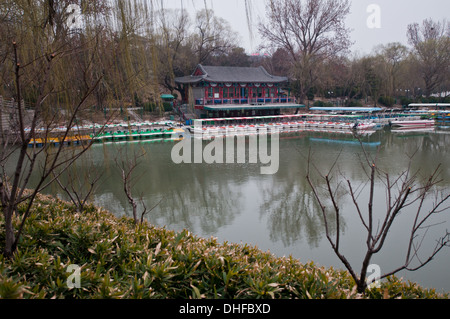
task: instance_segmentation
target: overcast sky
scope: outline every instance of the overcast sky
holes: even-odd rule
[[[450,20],[450,0],[352,0],[351,12],[348,17],[346,24],[348,28],[352,29],[351,38],[354,43],[352,51],[356,53],[366,54],[371,52],[374,46],[393,42],[400,42],[407,46],[406,32],[408,24],[416,22],[420,23],[427,18],[441,21],[445,19]],[[265,18],[265,0],[247,0],[251,9],[252,29],[253,37],[250,36],[246,13],[245,12],[245,0],[160,0],[165,8],[183,8],[193,13],[206,7],[214,10],[215,14],[227,20],[235,31],[239,33],[240,37],[239,45],[247,50],[247,54],[255,53],[261,41],[257,29],[257,25],[260,20]]]

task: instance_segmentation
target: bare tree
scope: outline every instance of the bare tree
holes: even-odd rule
[[[104,172],[91,165],[86,171],[81,172],[77,171],[75,166],[72,166],[66,170],[67,181],[63,181],[61,178],[62,173],[53,171],[52,174],[60,188],[66,193],[70,200],[80,213],[83,212],[86,205],[98,186],[100,179]]]
[[[258,28],[262,38],[267,40],[272,46],[286,50],[289,54],[293,72],[290,76],[294,81],[297,97],[303,102],[307,93],[314,85],[319,75],[316,71],[318,65],[329,57],[337,55],[348,49],[350,45],[349,36],[349,31],[345,26],[344,21],[350,10],[350,2],[346,0],[267,0],[267,21],[261,22]]]
[[[161,203],[162,199],[155,205],[150,209],[147,208],[143,199],[143,192],[140,193],[139,199],[136,199],[133,193],[135,190],[137,181],[143,176],[135,176],[135,169],[141,164],[140,159],[146,155],[146,151],[143,151],[139,154],[135,152],[131,158],[127,154],[123,154],[119,151],[120,156],[116,157],[115,160],[116,165],[119,169],[122,177],[123,189],[128,201],[132,208],[133,217],[135,224],[142,224],[144,220],[145,215],[150,212],[155,208]],[[140,202],[144,209],[138,214],[138,206]]]
[[[197,13],[195,25],[195,31],[193,36],[194,46],[194,51],[197,56],[197,60],[199,64],[203,63],[214,54],[221,54],[226,53],[230,50],[235,47],[237,36],[237,34],[231,30],[231,27],[227,21],[219,17],[215,16],[213,10],[205,9]]]
[[[450,63],[450,24],[446,21],[440,22],[436,22],[430,19],[425,19],[420,27],[418,23],[408,25],[408,32],[407,30],[408,42],[412,45],[417,62],[425,84],[425,93],[428,97],[438,89],[440,84],[448,78],[449,67]]]
[[[312,165],[311,152],[308,161],[308,167],[307,180],[319,205],[324,220],[326,236],[334,252],[348,270],[355,281],[359,293],[364,293],[367,286],[367,274],[371,259],[375,254],[379,253],[384,246],[389,232],[401,213],[407,210],[413,221],[406,250],[405,262],[391,271],[386,272],[378,279],[382,279],[397,273],[402,270],[415,271],[425,266],[445,247],[450,247],[450,235],[448,231],[436,241],[436,245],[426,258],[419,258],[419,252],[428,230],[431,226],[427,224],[437,215],[444,212],[448,213],[450,207],[446,206],[450,196],[450,193],[440,192],[435,187],[441,182],[439,178],[440,172],[440,166],[424,180],[419,180],[419,171],[413,172],[410,166],[414,156],[410,156],[409,167],[397,176],[393,177],[376,165],[376,160],[372,159],[364,150],[365,157],[362,162],[367,178],[368,188],[367,192],[368,198],[366,210],[358,200],[363,190],[359,186],[355,187],[343,174],[334,174],[339,156],[326,175],[320,174],[325,196],[321,192],[321,187],[316,185],[312,180],[310,167]],[[366,234],[366,248],[359,275],[342,252],[341,241],[342,230],[341,225],[342,214],[340,209],[338,192],[345,191],[351,199]],[[386,201],[386,212],[378,219],[380,212],[375,211],[375,191],[377,182],[385,187]],[[334,211],[335,235],[332,235],[329,214]],[[425,203],[431,196],[435,196],[430,209],[426,208]],[[331,201],[330,208],[325,203],[327,198]]]

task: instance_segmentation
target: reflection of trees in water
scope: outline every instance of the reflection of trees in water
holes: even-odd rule
[[[277,174],[273,176],[270,183],[266,183],[262,186],[262,190],[264,201],[260,206],[261,214],[268,214],[268,225],[271,240],[280,241],[286,246],[290,246],[305,239],[311,248],[318,247],[323,236],[324,224],[322,214],[317,214],[318,210],[317,202],[314,200],[312,191],[307,183],[305,176],[307,164],[307,155],[310,145],[308,140],[300,139],[293,139],[283,143],[280,150],[280,169]],[[320,166],[327,165],[321,161],[329,159],[328,156],[319,156],[316,163]],[[327,146],[319,145],[318,148],[319,153],[327,149]],[[333,232],[333,224],[329,227]],[[333,216],[330,216],[330,221],[333,221]]]
[[[238,189],[232,189],[232,183],[228,183],[223,179],[218,181],[197,173],[191,170],[190,183],[183,188],[178,185],[166,194],[161,194],[164,198],[157,210],[149,216],[150,220],[162,219],[166,225],[174,224],[182,226],[194,232],[198,232],[198,226],[203,234],[213,234],[222,226],[231,223],[235,216],[239,211],[238,204],[239,194]]]
[[[315,204],[312,200],[311,193],[294,185],[286,183],[278,186],[276,190],[269,187],[263,190],[265,200],[261,207],[261,211],[268,214],[268,224],[271,240],[276,241],[280,241],[286,246],[290,246],[297,242],[305,239],[311,247],[318,247],[324,227],[323,223],[323,219],[316,211]]]
[[[174,143],[161,143],[141,144],[126,144],[119,146],[132,153],[134,147],[143,147],[147,154],[134,172],[139,178],[134,188],[136,196],[141,193],[146,206],[151,208],[162,199],[161,203],[151,212],[146,217],[151,223],[186,228],[193,232],[200,231],[205,234],[214,234],[220,226],[231,223],[239,209],[240,190],[238,185],[243,176],[249,176],[244,170],[241,174],[234,171],[230,174],[234,166],[195,164],[174,164],[170,157],[170,150]],[[113,159],[117,145],[112,144],[104,147],[102,151],[95,149],[97,162],[99,157],[103,158],[102,164],[107,167],[103,185],[96,198],[98,204],[111,210],[118,215],[130,215],[131,209],[123,192],[120,174],[111,163]],[[101,193],[109,193],[114,196],[106,198]],[[245,166],[239,169],[245,170]]]
[[[274,176],[271,183],[264,184],[262,192],[264,201],[261,207],[261,213],[268,215],[268,226],[272,240],[280,240],[286,247],[305,239],[311,247],[316,247],[323,236],[324,225],[321,215],[314,213],[319,211],[319,207],[312,197],[312,192],[305,178],[305,169],[307,165],[307,155],[311,146],[313,163],[320,172],[327,172],[340,152],[337,171],[350,180],[357,187],[362,189],[367,182],[367,176],[361,166],[361,147],[357,144],[353,145],[321,142],[317,143],[311,142],[307,139],[296,139],[282,142],[280,151],[282,155],[279,172]],[[391,176],[395,176],[406,169],[409,161],[408,155],[415,154],[412,170],[420,169],[423,175],[430,174],[436,167],[437,163],[442,163],[442,176],[444,183],[449,183],[450,168],[446,161],[448,154],[445,147],[449,142],[450,136],[430,133],[414,133],[402,135],[380,131],[370,138],[381,140],[382,148],[366,147],[366,151],[372,156],[377,156],[381,165],[389,172]],[[343,210],[349,210],[351,204],[346,194],[345,184],[341,191]],[[334,182],[344,181],[337,173]],[[334,225],[334,219],[330,216],[330,226]],[[365,199],[365,195],[361,194],[361,200]],[[319,188],[326,186],[318,184]],[[329,197],[324,195],[324,199]]]
[[[450,165],[448,164],[450,139],[450,132],[446,131],[439,131],[435,133],[415,131],[410,132],[406,131],[401,133],[395,133],[385,134],[386,153],[398,157],[403,156],[402,165],[405,165],[408,161],[406,154],[410,155],[414,154],[414,159],[412,165],[412,170],[415,171],[420,169],[424,176],[431,174],[440,162],[442,165],[442,176],[443,181],[450,181]],[[399,161],[397,160],[390,162],[395,165]]]

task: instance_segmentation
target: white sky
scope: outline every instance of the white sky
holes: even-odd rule
[[[391,42],[399,42],[407,46],[406,32],[408,24],[416,22],[421,24],[424,19],[431,18],[436,21],[450,20],[450,0],[352,0],[351,12],[348,17],[346,24],[348,28],[352,29],[351,38],[354,43],[351,51],[365,54],[371,52],[374,46]],[[255,53],[260,42],[257,25],[260,20],[265,18],[265,0],[247,0],[252,10],[251,14],[253,39],[250,35],[248,26],[244,0],[160,0],[158,7],[163,4],[165,8],[183,8],[193,13],[204,8],[213,9],[216,15],[221,17],[228,21],[234,30],[240,34],[239,44],[250,54]],[[370,4],[376,4],[380,9],[380,28],[369,28],[367,22],[373,11],[366,12]]]

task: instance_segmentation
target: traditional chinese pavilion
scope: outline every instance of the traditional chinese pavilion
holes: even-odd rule
[[[246,116],[277,115],[284,109],[292,108],[296,109],[304,107],[304,105],[297,104],[289,89],[287,89],[288,77],[274,76],[270,74],[262,67],[238,67],[204,66],[199,64],[194,71],[192,75],[176,78],[175,82],[183,86],[186,93],[182,102],[184,104],[190,104],[194,103],[196,111],[200,116],[208,118]]]

